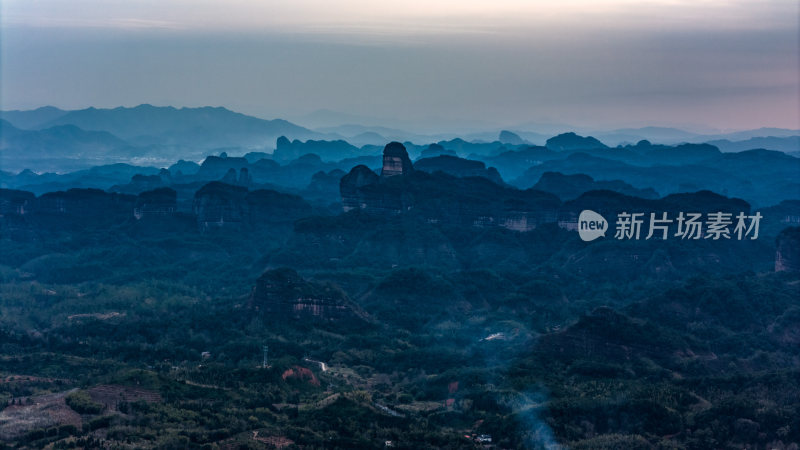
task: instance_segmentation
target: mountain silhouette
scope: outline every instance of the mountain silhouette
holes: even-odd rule
[[[42,128],[63,125],[75,125],[85,130],[106,131],[127,140],[136,145],[165,144],[170,145],[186,145],[205,148],[240,146],[244,147],[271,146],[279,136],[284,135],[294,138],[308,138],[317,135],[312,131],[281,119],[266,120],[234,112],[221,107],[181,108],[152,106],[146,103],[132,108],[119,107],[112,109],[89,108],[69,112],[43,124]]]

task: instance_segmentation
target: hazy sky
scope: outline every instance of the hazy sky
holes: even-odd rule
[[[492,1],[357,1],[305,0],[284,1],[229,0],[0,0],[0,108],[27,109],[47,104],[67,108],[133,106],[142,103],[181,106],[221,106],[267,118],[298,119],[320,108],[421,128],[510,126],[534,122],[558,122],[593,127],[660,125],[692,127],[707,126],[728,130],[766,126],[800,128],[799,2],[795,0],[744,1],[688,0],[632,1],[628,0]]]

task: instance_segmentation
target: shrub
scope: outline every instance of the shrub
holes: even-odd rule
[[[104,409],[104,405],[94,402],[88,394],[84,391],[76,391],[66,396],[65,401],[68,406],[80,414],[98,414]]]

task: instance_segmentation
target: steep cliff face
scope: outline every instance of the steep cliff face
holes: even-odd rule
[[[268,320],[277,321],[287,319],[333,321],[348,319],[355,319],[359,317],[350,301],[342,290],[328,283],[318,283],[306,280],[295,271],[287,268],[266,271],[257,281],[251,296],[251,307],[263,314]]]
[[[198,225],[201,230],[224,227],[237,229],[245,226],[258,227],[266,224],[285,223],[290,223],[299,218],[309,215],[311,211],[310,205],[298,196],[270,190],[256,190],[249,193],[246,187],[232,185],[220,182],[212,182],[207,184],[195,193],[193,209]]]
[[[37,200],[34,194],[29,192],[9,189],[0,189],[0,235],[6,238],[11,237],[22,240],[27,240],[35,238],[35,234],[31,230],[27,221],[28,216],[35,211],[37,204]]]
[[[250,174],[248,169],[246,167],[240,169],[238,181],[237,181],[239,185],[244,186],[249,186],[252,182],[252,178]]]
[[[391,142],[385,146],[383,153],[383,166],[381,176],[383,177],[387,177],[399,175],[407,175],[414,171],[413,165],[403,144],[396,142]]]
[[[86,226],[106,226],[112,223],[122,224],[133,217],[137,220],[148,218],[174,218],[179,215],[182,228],[186,220],[193,217],[200,229],[255,227],[273,224],[289,224],[312,213],[312,207],[300,196],[269,190],[248,191],[246,187],[211,181],[197,190],[192,201],[192,214],[180,213],[178,206],[178,191],[165,187],[143,192],[137,196],[107,192],[96,189],[73,189],[43,194],[37,198],[30,192],[0,189],[0,218],[4,218],[7,226],[13,218],[16,228],[26,220],[53,227]],[[184,191],[183,195],[192,195]]]
[[[309,184],[301,193],[302,196],[312,202],[322,202],[328,204],[340,201],[339,188],[341,180],[347,173],[339,169],[335,169],[328,172],[323,171],[319,171],[313,175]]]
[[[175,214],[177,210],[177,192],[170,188],[160,188],[150,191],[143,192],[137,196],[136,204],[133,211],[134,217],[138,220],[147,217],[169,216]]]
[[[62,226],[83,224],[100,225],[111,223],[120,223],[129,219],[136,200],[136,196],[114,193],[110,193],[97,189],[70,189],[66,191],[51,192],[41,195],[37,200],[35,212],[40,219],[55,226]]]
[[[348,174],[342,177],[339,184],[343,207],[344,212],[356,209],[363,209],[367,207],[367,200],[364,193],[361,192],[363,187],[377,184],[380,177],[367,167],[363,165],[358,165],[351,170]]]
[[[421,171],[406,172],[402,167],[403,176],[395,173],[402,164],[402,158],[393,156],[395,151],[390,149],[386,153],[389,159],[382,172],[395,175],[378,177],[364,166],[357,167],[341,179],[340,187],[344,211],[357,209],[373,216],[408,214],[416,215],[428,223],[472,227],[502,227],[518,231],[528,231],[543,223],[555,222],[560,201],[552,194],[531,190],[522,191],[502,186],[485,177],[472,177],[460,178],[448,175],[440,171],[432,174]]]
[[[10,189],[0,189],[0,216],[13,215],[24,215],[27,213],[31,212],[35,205],[36,199],[34,194],[29,192]]]
[[[800,272],[800,227],[790,227],[782,231],[777,238],[777,245],[775,263],[775,272]]]
[[[135,197],[130,195],[110,193],[97,189],[76,189],[47,193],[39,197],[38,211],[47,214],[64,214],[89,216],[96,215],[113,214],[122,211],[129,213],[134,201]]]
[[[761,231],[766,236],[776,236],[787,227],[796,227],[800,226],[800,200],[786,200],[776,205],[759,209],[759,211],[763,216]]]
[[[207,184],[195,193],[193,205],[193,211],[197,219],[198,227],[202,230],[221,227],[238,228],[244,224],[246,217],[246,197],[248,192],[246,188],[219,182],[212,182]]]
[[[226,173],[221,180],[222,182],[227,184],[236,185],[238,184],[237,179],[237,174],[236,169],[230,168]]]

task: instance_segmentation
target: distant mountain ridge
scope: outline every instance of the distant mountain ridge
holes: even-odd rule
[[[138,156],[142,151],[106,131],[86,131],[74,125],[60,125],[38,130],[25,130],[17,128],[7,121],[0,119],[0,147],[2,167],[15,167],[21,164],[34,164],[38,170],[44,169],[51,170],[71,166],[65,160],[82,160],[86,163],[97,163],[110,161],[117,162]]]
[[[380,126],[346,125],[325,129],[313,130],[282,119],[267,120],[235,112],[222,107],[177,107],[143,104],[135,107],[91,108],[70,111],[51,106],[25,111],[0,111],[0,145],[2,170],[15,173],[25,169],[63,173],[111,163],[125,163],[137,165],[165,166],[180,159],[198,161],[223,151],[233,156],[258,155],[254,160],[270,157],[289,162],[312,152],[327,162],[378,154],[389,139],[403,142],[412,158],[436,156],[442,152],[483,162],[498,169],[505,180],[511,182],[532,166],[576,152],[638,165],[698,163],[718,156],[717,148],[724,152],[736,152],[762,148],[800,155],[800,130],[765,128],[715,135],[703,134],[665,127],[630,128],[586,133],[567,132],[551,137],[527,131],[521,126],[493,131],[474,131],[456,136],[450,134],[424,135],[408,133],[400,129]],[[285,137],[282,148],[271,156],[281,136]],[[431,151],[428,146],[436,143],[442,151]],[[546,147],[533,147],[532,143],[546,144]],[[712,144],[701,148],[702,143]]]
[[[51,106],[45,106],[32,110],[22,110],[0,111],[0,118],[12,124],[17,128],[29,130],[40,128],[45,123],[56,119],[70,112]]]
[[[112,109],[89,108],[81,110],[71,111],[42,124],[41,128],[70,124],[88,130],[105,131],[134,142],[149,142],[154,137],[165,138],[172,141],[198,141],[191,135],[199,135],[207,139],[213,133],[227,138],[218,144],[231,145],[230,139],[243,135],[262,140],[261,145],[268,141],[270,146],[279,135],[289,135],[295,138],[307,138],[317,135],[310,130],[281,119],[265,120],[231,111],[222,107],[176,108],[171,106],[159,107],[147,104],[143,104],[132,108],[120,107]]]
[[[728,139],[723,139],[706,142],[715,146],[724,152],[739,152],[754,149],[763,149],[787,152],[787,153],[800,151],[800,135],[795,136],[775,137],[776,136],[755,137],[739,141],[732,141]]]
[[[287,136],[293,139],[311,139],[325,136],[282,119],[266,120],[234,112],[221,107],[181,108],[155,106],[144,104],[132,108],[122,107],[110,109],[89,108],[67,112],[50,106],[31,111],[10,111],[1,113],[3,120],[2,134],[3,166],[5,170],[20,170],[24,168],[62,172],[110,162],[131,162],[134,156],[154,162],[184,159],[199,159],[222,148],[240,152],[255,151],[271,152],[278,137]]]
[[[756,129],[722,133],[697,133],[675,128],[650,126],[639,128],[627,128],[608,131],[590,131],[594,136],[610,145],[618,145],[633,144],[644,139],[654,143],[670,145],[685,143],[710,143],[715,145],[720,142],[724,145],[718,145],[722,151],[740,151],[735,148],[728,148],[723,141],[729,141],[737,145],[739,140],[743,146],[749,141],[762,138],[767,139],[777,139],[772,143],[800,136],[800,129],[789,129],[764,127]],[[787,151],[783,148],[777,148],[773,145],[765,147],[772,150]],[[741,149],[745,150],[761,147],[764,145],[756,145]]]

